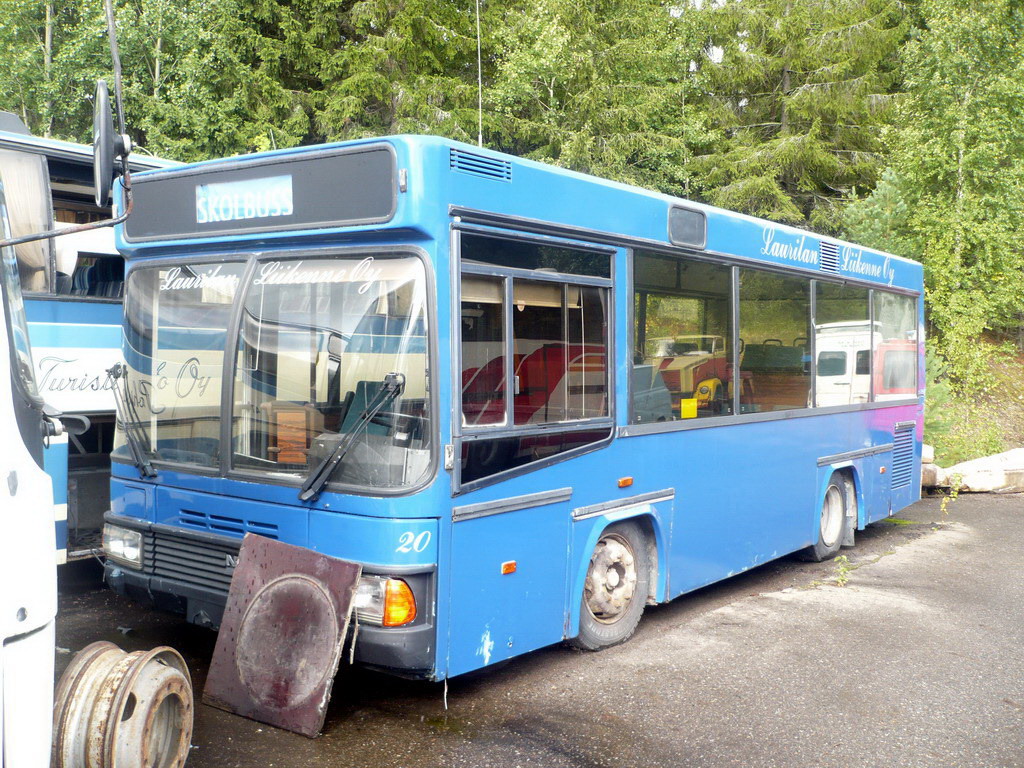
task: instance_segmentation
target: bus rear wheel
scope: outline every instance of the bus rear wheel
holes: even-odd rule
[[[817,542],[802,553],[806,559],[818,562],[835,557],[841,547],[847,511],[847,491],[845,479],[840,473],[835,473],[831,477],[823,498],[819,521]]]
[[[601,534],[590,560],[582,597],[579,635],[570,642],[583,650],[595,651],[622,643],[632,635],[640,621],[649,591],[650,577],[650,561],[646,537],[640,526],[633,522],[622,522],[609,527]]]

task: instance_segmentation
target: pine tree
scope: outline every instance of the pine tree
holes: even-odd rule
[[[838,227],[841,202],[855,189],[871,189],[884,162],[880,134],[897,80],[895,73],[896,55],[906,33],[906,12],[900,0],[729,0],[703,10],[711,16],[712,44],[700,69],[715,108],[716,120],[727,136],[721,145],[698,161],[710,188],[709,199],[720,206],[833,232]]]
[[[690,157],[708,145],[710,134],[690,70],[707,34],[700,26],[704,18],[658,0],[599,0],[585,5],[571,0],[524,0],[507,5],[489,33],[496,42],[494,78],[486,94],[490,143],[496,148],[618,180],[677,194],[691,193]]]

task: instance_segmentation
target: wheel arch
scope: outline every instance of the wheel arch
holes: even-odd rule
[[[654,504],[643,504],[638,506],[618,510],[587,519],[573,521],[574,528],[586,526],[585,532],[574,531],[572,564],[569,570],[568,606],[565,638],[575,637],[579,633],[581,601],[591,555],[601,536],[608,527],[621,522],[632,522],[640,527],[647,541],[650,578],[647,605],[666,601],[667,587],[667,536],[666,525]],[[663,504],[671,505],[670,501]]]
[[[863,471],[856,459],[823,465],[819,467],[818,486],[816,500],[816,506],[813,512],[814,527],[817,523],[818,510],[823,502],[830,480],[834,474],[838,474],[848,481],[849,485],[847,492],[847,505],[849,510],[851,502],[856,512],[856,520],[853,526],[858,530],[862,530],[865,526],[865,511],[864,478]]]

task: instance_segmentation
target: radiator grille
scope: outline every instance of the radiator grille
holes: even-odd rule
[[[913,434],[914,426],[896,428],[894,436],[893,460],[891,477],[892,489],[897,489],[907,487],[911,484],[913,471]]]
[[[224,541],[219,542],[159,531],[149,531],[145,536],[144,551],[144,569],[153,576],[169,579],[182,583],[227,594],[237,559],[241,542]]]
[[[511,181],[512,169],[511,162],[452,148],[450,152],[450,168],[455,171],[506,182]]]
[[[821,241],[819,247],[819,265],[821,272],[838,273],[838,246],[834,243]]]

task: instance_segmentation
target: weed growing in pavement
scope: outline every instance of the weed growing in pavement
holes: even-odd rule
[[[958,474],[954,474],[950,479],[950,487],[948,493],[943,496],[940,506],[940,510],[943,516],[948,516],[948,506],[957,499],[962,486],[962,476]]]
[[[833,561],[836,566],[836,575],[835,582],[838,586],[845,587],[849,580],[849,575],[852,569],[847,555],[839,555]]]

